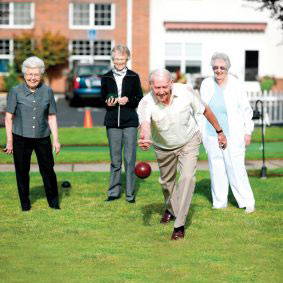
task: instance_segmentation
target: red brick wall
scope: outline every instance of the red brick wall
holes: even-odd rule
[[[272,90],[278,92],[278,91],[283,92],[283,78],[276,78],[276,85],[272,87]]]
[[[148,84],[149,62],[149,0],[145,0],[141,1],[137,0],[133,0],[133,30],[132,59],[133,57],[132,64],[132,69],[139,73],[144,90],[148,90]]]
[[[28,32],[32,31],[35,36],[39,36],[45,31],[50,31],[54,33],[58,32],[70,39],[87,39],[87,30],[69,30],[69,3],[72,1],[66,0],[34,0],[35,6],[35,24],[34,29],[30,30],[30,29],[21,30],[17,29],[0,29],[0,38],[12,39],[14,35],[19,35],[24,31]],[[132,56],[132,69],[139,73],[144,87],[145,89],[147,86],[147,79],[149,64],[149,45],[149,0],[133,0],[133,33]],[[113,40],[115,44],[127,44],[127,0],[91,0],[76,0],[71,2],[103,3],[115,3],[116,12],[115,25],[115,30],[97,30],[96,35],[96,39],[109,40]],[[61,75],[52,81],[52,87],[55,92],[64,92],[64,86],[65,78],[62,71]],[[14,0],[10,2],[23,2],[20,0]],[[9,2],[8,0],[4,2]]]

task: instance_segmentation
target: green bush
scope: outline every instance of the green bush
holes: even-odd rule
[[[16,71],[14,66],[9,66],[9,70],[8,74],[4,76],[4,89],[5,91],[9,91],[11,88],[15,86],[21,81],[19,75]]]
[[[260,80],[261,90],[264,91],[270,91],[272,89],[273,85],[277,84],[276,83],[276,82],[275,78],[267,76],[265,76]]]

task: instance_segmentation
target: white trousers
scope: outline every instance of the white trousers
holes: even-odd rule
[[[243,149],[243,153],[233,155],[229,147],[229,138],[227,138],[227,142],[228,146],[225,150],[220,149],[217,138],[218,137],[208,136],[207,139],[207,145],[206,149],[208,154],[208,158],[210,171],[211,181],[211,189],[212,193],[213,205],[216,208],[222,208],[227,206],[229,185],[238,204],[239,208],[247,207],[251,207],[255,205],[255,201],[254,197],[249,181],[244,161],[245,161],[245,152]]]

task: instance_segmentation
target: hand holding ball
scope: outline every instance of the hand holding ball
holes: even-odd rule
[[[135,172],[136,176],[142,179],[144,179],[150,176],[151,172],[151,167],[148,163],[144,162],[139,162],[135,167]]]

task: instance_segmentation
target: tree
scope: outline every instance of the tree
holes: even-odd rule
[[[68,46],[68,42],[67,38],[59,34],[60,33],[53,34],[50,32],[45,32],[37,43],[36,45],[35,54],[45,62],[46,72],[50,85],[53,78],[57,76],[62,66],[68,62],[69,53]]]
[[[251,2],[255,2],[260,3],[259,11],[260,10],[269,10],[271,13],[271,17],[281,22],[281,27],[283,30],[283,1],[281,0],[245,0]]]
[[[61,67],[67,63],[69,55],[68,46],[68,39],[58,33],[54,34],[50,32],[45,32],[39,37],[35,37],[32,32],[29,33],[27,32],[15,37],[14,36],[15,41],[14,50],[14,63],[18,72],[20,71],[20,67],[25,59],[31,56],[37,56],[43,60],[45,64],[45,68],[47,77],[50,85],[53,78],[60,75]]]
[[[20,35],[14,37],[14,63],[15,69],[19,74],[21,71],[21,66],[24,60],[31,56],[35,55],[34,45],[34,41],[31,39],[35,36],[31,33],[29,32],[25,32]]]
[[[3,77],[4,83],[4,90],[8,92],[9,92],[11,88],[17,85],[21,80],[19,76],[17,71],[16,70],[14,65],[10,65],[8,74],[4,75],[4,79]]]

